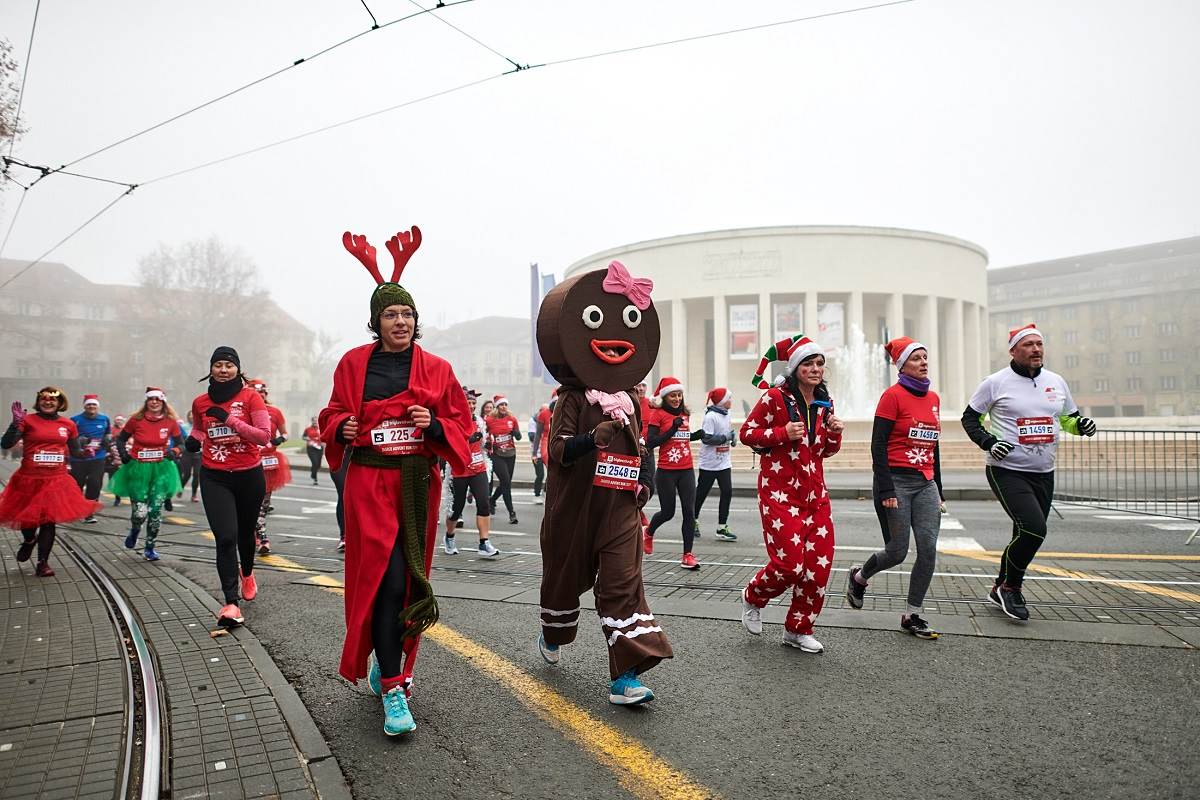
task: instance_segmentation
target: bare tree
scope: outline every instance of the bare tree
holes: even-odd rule
[[[20,89],[18,81],[19,69],[18,64],[12,54],[12,44],[6,39],[0,38],[0,145],[4,146],[6,153],[8,144],[19,137],[26,130],[18,124],[17,115]]]

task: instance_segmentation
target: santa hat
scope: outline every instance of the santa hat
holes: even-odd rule
[[[257,392],[268,391],[268,388],[264,380],[255,378],[247,379],[248,385]]]
[[[772,362],[787,362],[787,369],[784,375],[791,374],[802,361],[816,355],[824,355],[823,349],[815,342],[803,334],[798,334],[777,342],[768,349],[761,359],[756,373],[752,378],[753,385],[760,389],[767,389],[771,386],[764,378]],[[783,383],[783,375],[776,379],[776,385]]]
[[[664,376],[659,382],[655,392],[654,397],[661,400],[668,394],[675,391],[684,392],[684,387],[680,380],[674,377],[668,376]]]
[[[166,402],[166,397],[165,393],[161,388],[155,387],[146,387],[145,395],[146,399],[158,399]]]
[[[496,406],[509,403],[508,399],[502,395],[494,395],[493,402]]]
[[[716,387],[711,389],[707,396],[707,405],[712,406],[719,406],[727,399],[732,397],[732,393],[725,387]]]
[[[1022,339],[1030,335],[1040,335],[1040,332],[1034,323],[1029,323],[1009,331],[1008,349],[1011,350]]]
[[[94,394],[85,394],[83,397],[83,406],[86,407],[89,405],[93,405],[100,406],[98,395]]]
[[[928,351],[928,348],[923,344],[909,337],[898,337],[888,342],[885,347],[889,356],[896,367],[902,367],[916,350],[921,349]]]

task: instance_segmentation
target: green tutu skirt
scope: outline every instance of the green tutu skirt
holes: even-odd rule
[[[143,502],[148,501],[152,496],[164,499],[170,498],[182,490],[179,472],[174,462],[167,460],[156,462],[131,461],[122,465],[108,482],[108,489],[115,495]]]

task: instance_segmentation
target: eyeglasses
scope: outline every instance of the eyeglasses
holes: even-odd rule
[[[399,312],[389,311],[381,314],[380,316],[381,320],[389,322],[395,322],[399,317],[407,322],[412,322],[415,318],[415,313],[410,311]]]

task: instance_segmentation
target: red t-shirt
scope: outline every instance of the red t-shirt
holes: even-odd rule
[[[657,465],[659,469],[674,470],[691,469],[693,465],[690,435],[689,418],[685,415],[679,415],[683,422],[670,439],[659,447]],[[676,416],[660,408],[652,408],[647,426],[656,426],[660,435],[670,429]]]
[[[34,475],[43,475],[67,472],[67,460],[69,456],[68,442],[78,436],[78,429],[74,422],[68,418],[56,416],[52,419],[46,419],[34,413],[29,413],[21,425],[21,436],[23,443],[23,452],[21,469],[27,470]]]
[[[136,461],[153,462],[165,460],[170,444],[170,437],[180,438],[182,434],[178,421],[164,416],[154,421],[146,417],[139,418],[133,417],[126,422],[122,432],[131,435],[127,445],[128,454]]]
[[[540,458],[543,463],[548,463],[548,447],[552,415],[548,408],[539,410],[536,420],[538,426],[539,446],[539,450]]]
[[[266,406],[260,395],[249,387],[245,387],[226,403],[214,403],[206,392],[200,395],[192,402],[192,411],[197,429],[203,430],[202,465],[207,468],[223,471],[242,471],[258,467],[261,461],[260,446],[243,440],[232,427],[226,423],[204,415],[206,410],[214,406],[222,408],[232,417],[238,418],[250,424],[255,412],[266,412]]]
[[[462,478],[469,477],[484,472],[486,468],[483,446],[483,437],[479,439],[468,443],[470,455],[470,459],[465,470],[461,471],[454,471],[452,468],[451,475],[455,478]],[[468,436],[473,435],[475,431],[471,431]]]
[[[519,424],[515,416],[511,413],[502,418],[491,416],[487,417],[485,421],[489,440],[493,446],[493,454],[507,456],[515,452],[515,444],[514,433],[519,432]]]
[[[271,438],[281,435],[286,427],[286,422],[283,412],[278,408],[272,405],[267,404],[266,408],[271,420]],[[276,446],[269,444],[263,447],[263,453],[276,452]]]
[[[320,431],[318,427],[314,425],[306,428],[303,432],[303,438],[306,440],[307,446],[322,449],[324,445],[323,444],[320,437]]]
[[[643,396],[639,398],[639,405],[641,424],[640,438],[644,442],[646,437],[650,418],[653,410],[647,397]]]
[[[940,439],[939,396],[930,390],[924,397],[919,397],[898,384],[894,384],[883,393],[877,406],[875,416],[895,422],[888,441],[888,466],[895,467],[917,469],[929,480],[933,479],[934,451]]]

